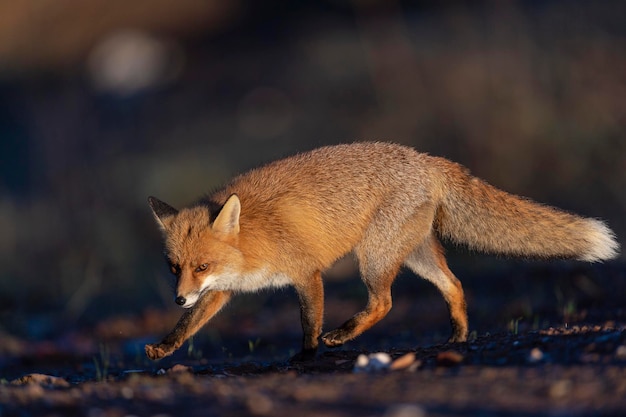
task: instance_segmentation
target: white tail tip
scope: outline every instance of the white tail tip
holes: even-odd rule
[[[616,258],[619,254],[620,246],[613,231],[602,221],[594,219],[587,219],[588,227],[587,235],[585,237],[589,244],[589,249],[578,258],[580,260],[590,262],[594,262]]]

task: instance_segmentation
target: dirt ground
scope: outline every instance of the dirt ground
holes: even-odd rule
[[[294,365],[287,360],[298,349],[300,335],[297,303],[291,291],[241,297],[173,356],[154,363],[143,356],[143,345],[161,338],[181,313],[175,309],[147,309],[140,315],[109,317],[82,327],[59,325],[57,336],[35,339],[6,332],[0,334],[0,416],[230,416],[251,415],[292,416],[370,416],[405,417],[438,416],[626,416],[626,340],[625,277],[623,265],[573,267],[560,265],[552,267],[541,266],[499,271],[481,279],[469,277],[465,284],[469,304],[471,339],[468,343],[442,344],[448,331],[447,314],[441,298],[424,282],[403,276],[394,288],[394,307],[388,318],[360,338],[339,349],[322,349],[314,361]],[[339,324],[361,306],[364,295],[358,281],[327,284],[326,328]],[[391,366],[370,361],[365,367],[366,355],[385,351],[391,358]]]

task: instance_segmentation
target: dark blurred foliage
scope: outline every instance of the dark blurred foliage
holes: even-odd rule
[[[359,140],[391,140],[454,159],[501,188],[590,216],[606,218],[620,237],[625,236],[626,180],[626,3],[619,1],[402,2],[369,0],[196,2],[191,0],[127,1],[51,1],[0,1],[0,293],[0,312],[7,327],[19,311],[58,311],[72,319],[97,314],[110,314],[172,304],[158,234],[145,199],[153,194],[176,206],[188,203],[243,170],[282,156],[325,144]]]

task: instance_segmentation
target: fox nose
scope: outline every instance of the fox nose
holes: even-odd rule
[[[186,302],[186,298],[181,296],[177,296],[175,300],[176,304],[180,305],[178,306],[183,306]]]

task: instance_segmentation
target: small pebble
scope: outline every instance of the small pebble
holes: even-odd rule
[[[415,363],[415,354],[411,352],[410,352],[398,358],[391,363],[389,367],[390,370],[400,370],[408,368],[413,364]]]
[[[191,372],[192,370],[192,368],[191,367],[179,364],[176,364],[166,371],[169,374],[174,373],[187,372]]]
[[[530,352],[528,356],[528,361],[531,363],[537,363],[543,360],[544,358],[544,353],[539,348],[535,347]]]
[[[436,361],[437,365],[450,367],[459,365],[463,361],[464,357],[462,354],[457,351],[453,350],[449,350],[447,351],[441,352],[437,354]]]
[[[32,373],[11,381],[10,384],[13,385],[39,385],[48,388],[66,388],[70,386],[69,382],[62,378],[44,374]]]
[[[391,358],[389,354],[382,352],[367,355],[360,354],[357,358],[354,369],[354,372],[377,372],[389,369],[391,362]]]

